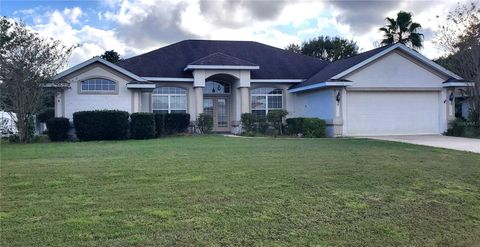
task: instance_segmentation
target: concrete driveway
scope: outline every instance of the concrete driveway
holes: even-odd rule
[[[401,142],[413,144],[444,148],[449,149],[479,153],[480,153],[480,139],[465,138],[459,137],[454,137],[438,135],[404,135],[400,136],[370,136],[366,138],[381,140]]]

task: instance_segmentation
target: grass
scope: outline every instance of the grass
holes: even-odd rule
[[[480,244],[480,155],[476,154],[397,143],[357,139],[313,139],[229,138],[218,136],[168,138],[140,141],[52,143],[22,145],[1,143],[0,200],[0,245],[5,246],[140,246],[151,245],[224,246],[229,245],[290,246],[294,245],[345,246],[472,246]]]

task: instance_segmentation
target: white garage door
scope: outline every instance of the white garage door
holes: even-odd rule
[[[348,92],[347,99],[347,127],[347,135],[353,136],[366,135],[396,135],[419,134],[439,134],[439,92]]]

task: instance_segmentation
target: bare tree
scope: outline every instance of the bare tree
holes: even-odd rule
[[[478,3],[471,2],[458,5],[454,10],[450,12],[446,19],[446,23],[440,26],[440,30],[437,34],[436,39],[437,44],[446,51],[447,56],[439,59],[438,62],[442,65],[462,76],[466,81],[474,83],[474,87],[467,87],[467,94],[470,98],[471,112],[471,120],[480,123],[480,9]]]
[[[60,41],[43,37],[27,28],[23,22],[18,23],[14,21],[9,20],[5,17],[1,17],[0,22],[2,25],[0,37],[8,37],[2,40],[0,47],[0,108],[4,111],[16,114],[11,114],[17,128],[20,142],[28,142],[30,137],[29,130],[30,123],[36,113],[41,109],[42,97],[46,92],[45,86],[49,83],[56,83],[51,81],[52,77],[65,65],[73,47],[69,48],[63,45]]]

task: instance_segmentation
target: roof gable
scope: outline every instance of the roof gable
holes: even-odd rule
[[[424,56],[400,43],[396,43],[368,51],[349,58],[344,59],[333,62],[305,81],[292,87],[296,91],[300,91],[301,88],[315,88],[311,85],[322,83],[329,82],[347,81],[344,77],[358,70],[382,57],[387,54],[397,49],[421,63],[442,74],[449,78],[453,78],[457,80],[463,79],[459,76],[437,64]]]
[[[100,63],[110,68],[135,80],[140,81],[146,81],[146,80],[134,74],[129,71],[99,57],[94,57],[86,61],[61,72],[55,76],[54,76],[53,80],[57,80],[88,66],[94,63]]]

